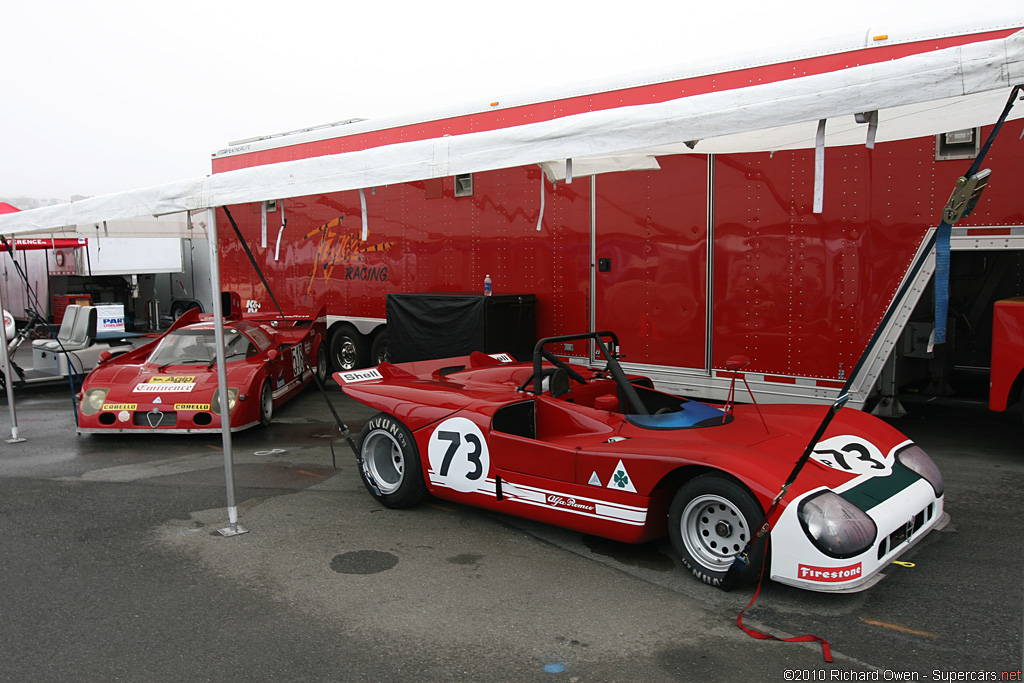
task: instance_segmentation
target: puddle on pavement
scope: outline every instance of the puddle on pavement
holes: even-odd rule
[[[398,564],[398,557],[390,553],[372,550],[363,550],[344,553],[335,556],[331,561],[331,567],[335,572],[347,574],[358,574],[365,575],[378,573],[389,570]]]

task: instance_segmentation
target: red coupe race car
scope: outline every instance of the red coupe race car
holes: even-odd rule
[[[224,408],[219,401],[213,315],[204,315],[194,308],[181,316],[166,332],[150,344],[123,355],[106,359],[84,379],[78,405],[78,433],[101,433],[137,431],[175,433],[219,432]],[[327,377],[326,320],[323,309],[315,316],[287,316],[283,319],[264,316],[228,316],[224,322],[224,338],[231,431],[268,424],[275,410],[313,381],[313,371],[324,381]]]
[[[648,378],[625,375],[617,361],[618,341],[612,332],[541,339],[530,363],[516,363],[506,355],[483,355],[389,365],[333,375],[347,395],[381,412],[366,422],[359,439],[359,469],[365,486],[385,507],[413,506],[427,495],[516,515],[619,541],[637,543],[667,535],[682,561],[700,580],[721,586],[727,570],[761,525],[765,513],[829,409],[823,406],[787,405],[718,407],[656,391]],[[753,543],[735,585],[753,582],[767,566],[772,579],[810,590],[846,592],[864,589],[879,580],[881,570],[944,520],[942,475],[928,455],[887,423],[860,411],[842,409],[834,417],[779,508],[769,535]],[[556,343],[591,339],[608,365],[602,368],[571,366],[553,353]]]

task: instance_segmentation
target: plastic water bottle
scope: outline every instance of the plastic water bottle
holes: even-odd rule
[[[492,292],[492,281],[489,274],[485,276],[484,283],[484,296],[491,296]]]

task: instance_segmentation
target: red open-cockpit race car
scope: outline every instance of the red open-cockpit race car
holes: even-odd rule
[[[744,550],[829,408],[805,405],[747,405],[715,406],[657,391],[648,378],[626,375],[617,361],[618,339],[610,332],[543,339],[537,344],[532,362],[518,363],[505,354],[491,356],[478,352],[462,357],[379,366],[333,375],[347,395],[381,412],[366,422],[359,439],[359,471],[366,487],[384,506],[398,508],[417,504],[427,494],[633,544],[668,535],[683,563],[702,581],[720,586],[736,555]],[[837,592],[862,590],[879,580],[882,569],[945,520],[942,475],[928,454],[884,421],[857,410],[842,410],[835,415],[779,507],[769,534],[751,545],[738,585],[756,580],[767,560],[771,579],[805,589]],[[604,368],[571,366],[549,350],[559,342],[591,339],[607,364]]]
[[[104,359],[84,380],[78,402],[78,433],[104,433],[137,431],[175,433],[219,432],[224,407],[220,404],[216,362],[214,322],[194,308],[181,316],[167,331],[152,343],[120,356]],[[264,315],[232,315],[225,318],[224,338],[231,431],[239,431],[258,424],[267,425],[276,409],[308,385],[316,372],[323,382],[327,376],[326,319],[322,309],[317,315],[274,318]]]

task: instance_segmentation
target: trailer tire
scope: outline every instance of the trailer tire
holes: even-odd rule
[[[733,557],[745,547],[763,517],[760,505],[745,487],[734,479],[714,473],[699,476],[686,482],[675,495],[669,510],[669,534],[672,545],[685,566],[699,579],[715,587],[723,587],[723,580],[733,561]],[[754,582],[759,576],[763,566],[767,538],[761,538],[748,550],[748,561],[734,585],[738,587]]]
[[[360,475],[364,485],[373,497],[384,506],[393,509],[409,507],[422,501],[427,496],[418,449],[412,433],[401,421],[385,413],[379,413],[367,421],[360,433],[358,462]]]
[[[375,366],[379,365],[383,362],[388,362],[389,358],[389,341],[386,328],[382,327],[375,332],[372,338],[370,360],[370,365]]]
[[[355,328],[347,324],[343,324],[334,328],[330,335],[329,348],[328,352],[332,371],[349,371],[366,366],[367,350],[366,338],[357,332]]]
[[[188,311],[194,308],[201,308],[201,305],[197,302],[193,301],[187,302],[183,301],[179,301],[172,304],[170,312],[172,320],[176,320]]]

